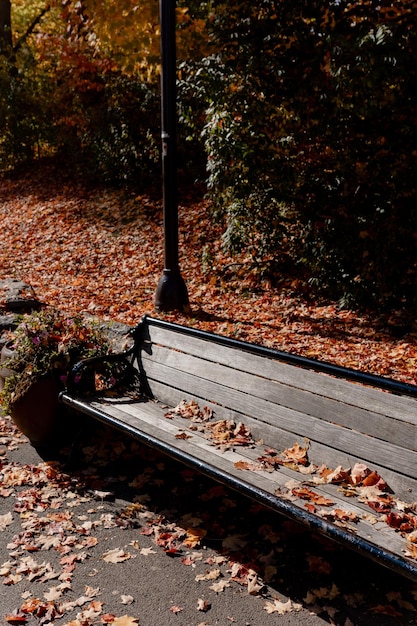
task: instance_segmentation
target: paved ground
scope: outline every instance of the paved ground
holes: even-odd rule
[[[225,489],[172,461],[100,425],[84,429],[74,450],[64,449],[60,466],[44,463],[51,453],[41,455],[5,421],[0,422],[0,614],[3,623],[28,624],[60,623],[81,626],[114,622],[118,626],[203,626],[236,624],[255,626],[296,625],[384,626],[417,624],[417,586],[309,532],[303,528]]]

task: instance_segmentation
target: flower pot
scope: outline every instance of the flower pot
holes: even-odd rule
[[[57,427],[59,408],[57,385],[52,378],[44,378],[34,383],[22,397],[12,404],[10,414],[13,421],[21,432],[28,437],[33,446],[38,447],[45,446],[52,442]]]

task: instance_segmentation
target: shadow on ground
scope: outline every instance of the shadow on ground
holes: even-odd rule
[[[190,469],[114,430],[95,423],[88,423],[71,449],[67,449],[61,460],[67,470],[85,484],[87,490],[93,490],[120,503],[120,523],[152,536],[159,550],[164,550],[167,559],[187,560],[187,547],[179,529],[194,528],[201,537],[196,549],[206,546],[225,558],[228,569],[235,565],[236,581],[246,585],[245,571],[254,570],[265,584],[268,597],[278,597],[281,593],[330,624],[345,626],[374,626],[417,624],[417,585],[364,558],[249,500]],[[137,514],[143,503],[153,515],[145,522]]]

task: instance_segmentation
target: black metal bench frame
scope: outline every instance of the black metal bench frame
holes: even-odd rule
[[[125,352],[82,361],[72,371],[67,388],[59,397],[62,403],[128,433],[136,438],[282,514],[300,522],[417,582],[417,561],[403,554],[407,542],[379,516],[377,522],[368,523],[365,504],[352,504],[350,499],[338,494],[336,485],[317,485],[312,487],[362,516],[358,524],[341,524],[311,510],[302,499],[289,497],[284,486],[289,480],[306,480],[284,464],[274,472],[251,471],[239,469],[239,462],[255,463],[265,447],[283,450],[306,437],[309,441],[308,457],[311,463],[348,466],[361,462],[381,475],[401,501],[407,501],[411,511],[417,498],[417,387],[403,383],[225,337],[145,316],[131,332],[132,344]],[[214,411],[213,421],[224,419],[244,423],[253,434],[254,446],[226,446],[226,451],[214,444],[200,428],[171,410],[183,400]],[[111,392],[102,393],[94,388],[97,375],[110,384]]]

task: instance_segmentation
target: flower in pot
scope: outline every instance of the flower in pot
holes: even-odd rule
[[[49,443],[59,427],[59,406],[58,399],[59,391],[64,388],[68,374],[75,363],[84,358],[106,354],[110,349],[109,341],[105,333],[94,320],[87,320],[80,315],[67,316],[55,310],[47,309],[43,311],[23,315],[19,318],[17,327],[11,332],[7,347],[10,352],[3,365],[9,372],[0,395],[3,411],[9,414],[18,427],[30,440],[33,445],[38,447]]]

